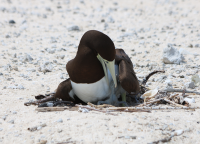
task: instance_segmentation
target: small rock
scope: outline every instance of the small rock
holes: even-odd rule
[[[42,126],[38,126],[37,129],[38,130],[42,129]]]
[[[191,44],[189,44],[188,47],[193,48],[193,45]]]
[[[199,44],[195,44],[195,47],[198,48],[200,47],[200,45]]]
[[[57,122],[62,123],[64,121],[62,119],[58,119]]]
[[[180,129],[182,130],[176,130],[176,131],[171,133],[171,136],[178,136],[184,133],[184,130]]]
[[[62,132],[62,129],[58,129],[57,132],[60,133]]]
[[[26,62],[31,62],[33,59],[29,54],[25,54],[24,57],[23,61],[25,62],[28,61]]]
[[[200,78],[198,74],[196,74],[192,76],[191,80],[194,82],[195,86],[199,86],[200,84]]]
[[[56,55],[56,58],[59,59],[64,59],[65,57],[65,55]]]
[[[8,35],[6,35],[5,38],[10,38],[10,36]]]
[[[14,120],[10,120],[8,123],[14,124]]]
[[[53,66],[51,62],[46,61],[42,63],[38,69],[38,71],[46,73],[47,72],[51,72],[53,68]]]
[[[178,49],[175,48],[171,45],[168,46],[168,47],[163,50],[163,62],[166,64],[181,64],[179,63],[183,62],[184,58],[182,54],[180,53]]]
[[[7,71],[11,71],[12,69],[11,65],[10,64],[6,64],[8,65],[4,66],[4,70]]]
[[[4,116],[1,118],[5,121],[6,120],[6,116]]]
[[[9,24],[14,24],[17,23],[13,20],[9,20]]]
[[[30,68],[26,69],[26,71],[34,72],[37,71],[33,68]]]
[[[80,31],[80,28],[76,25],[72,25],[74,26],[69,26],[68,29],[68,31]]]
[[[42,140],[37,144],[46,144],[47,142],[47,140]]]
[[[50,49],[49,47],[48,49],[46,49],[47,52],[51,54],[54,54],[56,50],[55,48]]]
[[[0,131],[4,130],[2,129],[4,128],[0,128]]]
[[[18,67],[16,66],[11,67],[14,69],[12,70],[18,71]]]
[[[15,50],[16,50],[16,47],[13,47],[10,49]]]
[[[185,87],[188,88],[194,89],[195,87],[195,86],[194,82],[189,82],[185,84]]]
[[[184,98],[184,101],[187,101],[189,103],[195,103],[195,99],[193,98],[186,98],[188,97]]]
[[[130,139],[130,136],[124,136],[125,139]]]

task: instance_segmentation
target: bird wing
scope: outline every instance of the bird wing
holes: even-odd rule
[[[134,93],[138,93],[140,91],[139,84],[138,80],[135,73],[133,69],[133,65],[132,62],[128,56],[124,51],[123,49],[116,49],[115,63],[119,65],[119,80],[121,85],[123,89],[127,91],[129,94]]]
[[[80,103],[85,103],[79,99],[74,93],[72,94],[71,95],[73,95],[71,98],[70,94],[70,92],[73,91],[70,78],[68,78],[68,79],[64,81],[59,84],[55,94],[55,97],[63,100],[64,101],[71,101],[75,103],[75,104]]]

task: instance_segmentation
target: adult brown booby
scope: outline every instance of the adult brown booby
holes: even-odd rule
[[[90,30],[85,33],[82,37],[79,44],[77,53],[74,59],[71,60],[67,63],[66,68],[70,78],[60,83],[58,87],[56,92],[55,97],[60,98],[64,100],[78,102],[75,98],[76,96],[85,103],[90,102],[96,104],[100,104],[104,103],[111,104],[116,106],[124,102],[119,102],[118,99],[121,95],[122,101],[126,101],[126,92],[130,93],[134,92],[135,93],[139,93],[139,83],[137,78],[133,69],[133,65],[130,59],[122,49],[115,49],[114,43],[112,41],[108,36],[98,31],[94,30]]]

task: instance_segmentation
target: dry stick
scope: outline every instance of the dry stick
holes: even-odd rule
[[[147,105],[150,104],[157,102],[161,100],[163,100],[163,98],[161,98],[159,99],[147,102],[144,104],[139,105],[136,107],[142,107]]]
[[[178,104],[169,100],[165,98],[164,99],[165,101],[171,104],[179,107],[183,107],[183,105]]]
[[[38,105],[39,103],[43,103],[49,101],[55,100],[55,97],[53,96],[49,96],[40,100],[28,102],[24,103],[25,106],[30,106],[31,104],[34,105]]]
[[[165,142],[169,142],[173,136],[169,136],[171,137],[167,137],[163,139],[149,143],[147,144],[159,144],[160,142],[165,143]]]
[[[107,108],[107,110],[112,110],[112,112],[120,111],[121,112],[151,112],[147,109],[135,109],[128,107],[109,107],[111,108]]]
[[[165,89],[162,91],[171,92],[183,92],[183,90],[181,89],[177,89],[167,88],[169,89]],[[196,93],[194,94],[200,95],[200,92],[191,91],[185,90],[185,93]]]
[[[101,110],[91,107],[84,106],[76,104],[77,105],[74,105],[79,107],[88,109],[100,112],[113,115],[116,116],[118,115],[116,114],[110,113],[106,111]]]
[[[99,105],[95,105],[89,102],[87,104],[92,107],[99,108],[114,107],[115,106],[107,104]]]
[[[185,95],[186,89],[184,89],[182,93],[182,96],[185,97]]]
[[[159,72],[165,73],[165,71],[161,71],[155,70],[157,71],[154,71],[149,74],[143,79],[142,84],[142,85],[146,85],[146,83],[151,76]]]
[[[172,95],[167,99],[170,99],[175,98],[173,97],[180,95],[178,94],[174,94]]]
[[[63,111],[67,109],[69,109],[69,107],[43,107],[39,108],[34,109],[39,112],[44,112],[57,111]]]
[[[120,109],[120,110],[124,109],[123,110],[129,109],[127,110],[173,110],[171,109],[175,110],[186,109],[184,110],[195,109],[200,109],[200,107],[188,107],[185,106],[181,107],[127,107],[129,108],[125,107],[111,107],[107,109],[110,110],[114,110],[112,111]]]

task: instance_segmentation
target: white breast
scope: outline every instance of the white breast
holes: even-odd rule
[[[83,83],[78,83],[78,84],[72,81],[71,82],[74,93],[83,101],[87,103],[88,102],[96,103],[97,102],[109,97],[111,93],[111,91],[108,85],[105,77],[102,78],[102,79],[94,83],[89,84]],[[108,69],[108,78],[110,83],[112,80],[111,74],[110,73]],[[118,67],[119,66],[115,65],[115,71],[117,75],[118,73]]]

